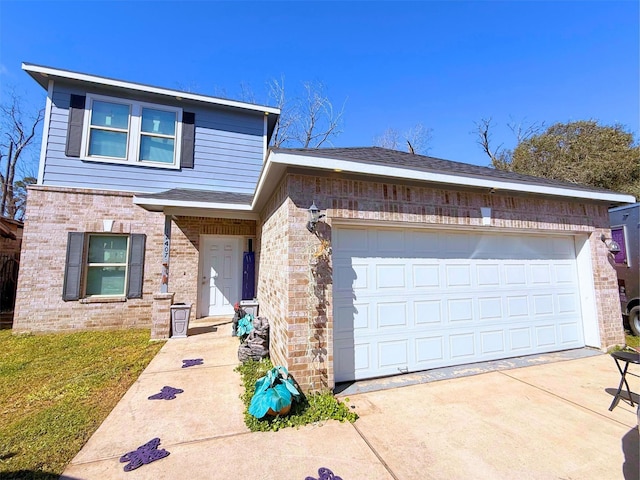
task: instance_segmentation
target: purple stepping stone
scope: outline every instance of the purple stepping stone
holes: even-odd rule
[[[333,474],[333,473],[330,469],[323,467],[322,467],[318,469],[318,473],[319,477],[317,479],[313,477],[306,477],[305,480],[342,480],[342,478]]]
[[[176,388],[169,386],[164,386],[159,393],[148,397],[149,400],[157,400],[161,399],[166,400],[172,400],[176,398],[176,394],[182,393],[185,391],[182,389]]]
[[[203,360],[204,359],[201,358],[197,359],[188,359],[182,360],[183,362],[182,368],[187,368],[192,366],[201,365],[203,364]]]
[[[163,458],[169,455],[171,453],[163,449],[157,449],[161,441],[159,438],[155,438],[147,443],[139,447],[135,450],[127,453],[120,458],[121,463],[130,462],[124,466],[124,471],[128,472],[138,468],[144,464],[148,464],[152,462]]]

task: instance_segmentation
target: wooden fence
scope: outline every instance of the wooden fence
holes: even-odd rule
[[[17,283],[19,264],[19,254],[0,254],[0,312],[12,312],[14,307]]]

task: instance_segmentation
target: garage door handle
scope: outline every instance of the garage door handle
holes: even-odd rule
[[[405,368],[398,368],[398,371],[401,373],[408,373],[408,367],[403,367]]]

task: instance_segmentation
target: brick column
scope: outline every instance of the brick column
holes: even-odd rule
[[[171,321],[170,314],[170,307],[174,299],[174,293],[156,293],[153,296],[152,315],[151,340],[165,339],[169,338]]]

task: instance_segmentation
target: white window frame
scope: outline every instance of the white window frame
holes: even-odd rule
[[[81,160],[131,165],[169,169],[180,169],[182,125],[182,108],[156,104],[88,93],[86,97],[86,103],[83,127],[81,150]],[[129,106],[129,123],[127,139],[126,158],[121,158],[93,155],[89,155],[89,138],[91,127],[91,118],[94,100]],[[176,126],[174,142],[174,157],[172,163],[166,163],[140,160],[140,148],[142,133],[142,108],[154,109],[161,111],[176,113]],[[163,138],[171,138],[166,135],[151,135]],[[97,129],[107,130],[98,126]]]
[[[84,265],[82,293],[82,298],[101,298],[126,297],[129,272],[129,261],[131,245],[131,239],[129,234],[108,234],[96,232],[97,233],[88,233],[85,240],[86,242],[86,250],[84,258]],[[90,267],[122,267],[123,265],[125,269],[124,286],[124,290],[122,294],[112,295],[93,295],[87,294],[88,273]],[[93,263],[89,262],[90,249],[92,236],[124,237],[127,241],[126,252],[126,257],[124,263]]]

